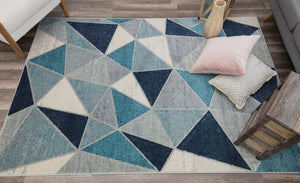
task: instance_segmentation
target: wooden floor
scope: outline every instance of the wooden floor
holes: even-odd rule
[[[108,17],[121,18],[168,17],[197,17],[201,0],[65,0],[68,8],[72,17],[95,17],[104,18]],[[174,175],[161,175],[157,176],[145,175],[131,175],[124,179],[122,176],[104,176],[99,175],[87,176],[72,176],[67,178],[63,176],[53,177],[46,179],[38,177],[26,177],[0,178],[0,182],[40,182],[41,180],[49,182],[56,182],[58,181],[67,182],[68,178],[79,182],[83,179],[93,182],[97,180],[104,180],[104,177],[107,177],[108,182],[193,182],[249,182],[253,180],[257,182],[286,182],[300,182],[300,176],[296,174],[227,174],[193,174],[190,176],[179,174]],[[257,16],[264,34],[267,43],[274,62],[280,77],[281,81],[284,81],[288,74],[293,68],[289,57],[282,42],[280,35],[273,18],[265,22],[262,18],[270,12],[269,0],[237,0],[231,12],[230,16]],[[19,78],[24,65],[25,59],[20,59],[7,44],[0,42],[0,129],[3,124],[5,117],[10,106],[13,95],[18,83]],[[35,27],[21,39],[18,42],[27,55],[30,48],[35,33],[36,27]],[[62,10],[58,7],[47,16],[63,16]]]

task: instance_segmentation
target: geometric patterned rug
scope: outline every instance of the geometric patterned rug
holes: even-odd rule
[[[207,82],[216,75],[202,74],[190,75],[188,72],[199,56],[206,41],[203,35],[204,23],[194,18],[125,19],[46,18],[40,23],[11,106],[0,135],[0,175],[68,174],[93,173],[179,172],[240,172],[263,171],[300,171],[300,150],[298,146],[294,146],[260,162],[245,149],[233,144],[253,111],[266,99],[279,84],[277,76],[268,81],[259,91],[250,97],[242,110],[237,110],[227,98]],[[246,18],[230,18],[224,22],[224,28],[219,36],[258,35],[262,36],[254,47],[252,53],[271,68],[275,69],[257,20],[254,16]]]

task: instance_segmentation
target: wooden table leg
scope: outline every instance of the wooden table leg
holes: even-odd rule
[[[271,12],[266,16],[264,17],[264,21],[266,21],[273,16],[272,12]]]
[[[65,16],[68,17],[70,16],[67,8],[64,0],[61,0],[61,1],[60,5],[63,11]]]

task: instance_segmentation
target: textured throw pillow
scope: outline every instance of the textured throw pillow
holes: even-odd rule
[[[262,87],[262,85],[276,75],[277,73],[261,62],[258,58],[251,54],[249,57],[246,71],[246,75],[237,76],[219,75],[209,81],[209,83],[215,87],[228,97],[235,105],[236,109],[242,109],[250,95],[255,93],[258,89]]]
[[[190,71],[190,73],[207,73],[220,74],[237,75],[241,75],[245,74],[246,67],[248,58],[252,48],[260,37],[259,35],[253,35],[251,36],[242,36],[224,37],[220,37],[208,39],[204,48],[200,56]]]

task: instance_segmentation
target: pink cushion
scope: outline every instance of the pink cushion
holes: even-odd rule
[[[240,75],[244,75],[246,71],[247,61],[253,47],[261,35],[254,35],[252,36],[242,36],[224,37],[220,37],[208,39],[204,48],[200,56],[190,71],[190,73],[209,73],[217,74]]]

